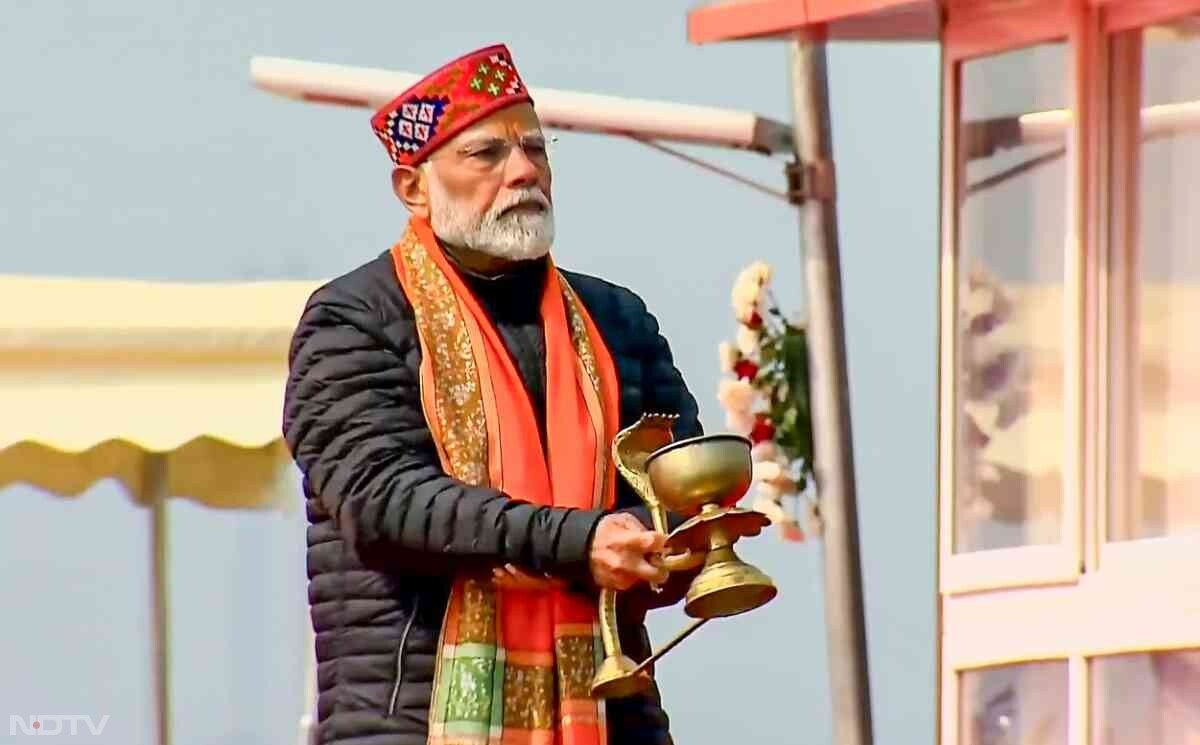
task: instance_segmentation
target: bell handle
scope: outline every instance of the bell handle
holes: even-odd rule
[[[653,496],[653,491],[649,488],[648,479],[645,483],[646,492],[641,495],[651,518],[653,529],[664,536],[669,534],[666,510]],[[664,567],[669,571],[680,571],[671,567],[670,562],[675,556],[659,557],[660,565]],[[663,592],[663,587],[656,583],[650,583],[650,588],[655,594]]]
[[[689,549],[687,549],[681,552],[664,556],[660,558],[660,565],[671,573],[691,570],[703,564],[706,558],[706,554],[702,552],[695,552]]]
[[[649,512],[654,530],[665,535],[669,534],[667,515],[665,507],[653,497],[652,490],[648,495],[643,496],[643,500],[646,505]]]
[[[600,594],[599,603],[599,622],[603,649],[606,657],[619,656],[623,654],[620,642],[617,615],[617,591],[609,589],[603,589]]]
[[[654,652],[648,657],[637,665],[630,674],[632,675],[641,672],[676,646],[710,620],[710,618],[700,618],[693,621],[671,640],[658,650]]]
[[[616,608],[617,592],[610,590],[602,590],[599,600],[599,622],[604,656],[593,674],[590,689],[592,695],[599,698],[625,697],[643,691],[654,683],[647,674],[635,670],[637,664],[623,653],[618,632]]]

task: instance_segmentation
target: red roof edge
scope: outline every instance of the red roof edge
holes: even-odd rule
[[[690,11],[687,16],[688,41],[697,44],[775,36],[805,27],[809,23],[805,0],[732,0],[713,4]]]
[[[805,31],[833,39],[854,40],[931,40],[940,38],[942,19],[941,4],[936,0],[726,0],[689,11],[687,18],[689,43],[700,44],[738,40],[777,38]]]

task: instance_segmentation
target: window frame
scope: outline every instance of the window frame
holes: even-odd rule
[[[1200,554],[1200,537],[1179,536],[1115,542],[1107,541],[1110,458],[1108,393],[1114,379],[1109,360],[1110,345],[1130,342],[1127,330],[1110,325],[1107,304],[1121,288],[1129,298],[1130,278],[1114,271],[1109,229],[1132,230],[1137,217],[1137,172],[1136,149],[1110,127],[1111,105],[1140,111],[1140,64],[1119,81],[1110,81],[1110,41],[1115,34],[1200,12],[1200,0],[1032,0],[1019,9],[1004,11],[995,0],[987,0],[967,13],[948,7],[943,39],[941,244],[939,257],[938,568],[938,742],[959,745],[961,674],[972,670],[1051,659],[1068,661],[1069,744],[1091,744],[1092,660],[1114,655],[1200,649],[1200,579],[1163,572],[1163,567],[1194,565]],[[953,554],[954,520],[959,191],[964,181],[958,158],[962,62],[1043,42],[1064,37],[1072,60],[1070,100],[1077,114],[1071,134],[1076,147],[1069,149],[1068,227],[1076,236],[1066,241],[1064,383],[1065,436],[1063,542],[1057,546],[1033,546],[960,554]],[[1124,266],[1134,266],[1136,241],[1125,240]],[[1121,206],[1122,214],[1115,217],[1109,205]]]
[[[1137,120],[1141,107],[1141,42],[1124,51],[1133,59],[1119,67],[1127,73],[1121,79],[1105,80],[1106,86],[1096,91],[1099,101],[1095,125],[1098,140],[1112,143],[1109,159],[1102,163],[1096,188],[1103,202],[1097,205],[1097,242],[1102,263],[1096,279],[1097,353],[1093,359],[1099,374],[1098,391],[1117,392],[1110,348],[1137,350],[1138,308],[1137,304],[1139,245],[1138,241],[1140,157]],[[1125,572],[1140,572],[1151,575],[1163,566],[1195,563],[1200,557],[1200,535],[1167,536],[1117,541],[1109,540],[1109,505],[1114,480],[1121,482],[1121,489],[1131,489],[1136,477],[1137,416],[1126,414],[1122,429],[1125,442],[1118,446],[1109,439],[1113,411],[1097,397],[1095,410],[1097,443],[1091,470],[1096,487],[1088,570],[1095,571],[1103,567]],[[1109,69],[1115,36],[1168,20],[1200,14],[1200,0],[1109,0],[1098,3],[1100,38],[1098,50],[1104,71]],[[1136,400],[1138,365],[1133,364],[1121,373],[1120,397],[1127,413]],[[1106,308],[1114,303],[1125,310],[1119,322],[1114,325]],[[1113,246],[1110,231],[1123,233],[1123,246]],[[1111,215],[1116,224],[1104,225],[1102,215]],[[1116,356],[1131,360],[1135,355],[1128,353]],[[1110,212],[1107,205],[1119,206],[1119,212]],[[1124,457],[1111,457],[1119,450]]]
[[[965,179],[958,158],[958,132],[961,121],[962,65],[974,59],[1060,39],[1071,53],[1078,30],[1075,15],[1061,3],[1031,3],[1013,12],[994,0],[972,8],[969,12],[950,12],[944,33],[943,172],[939,337],[939,589],[942,594],[968,593],[981,590],[1072,582],[1079,578],[1082,555],[1081,499],[1071,497],[1082,489],[1082,429],[1076,424],[1082,410],[1080,378],[1082,337],[1078,311],[1082,306],[1081,273],[1076,266],[1084,241],[1079,239],[1082,210],[1077,184],[1086,183],[1079,173],[1084,159],[1079,157],[1083,116],[1077,116],[1069,136],[1076,145],[1067,151],[1067,236],[1064,242],[1064,315],[1076,321],[1064,324],[1063,374],[1064,428],[1062,511],[1062,538],[1058,544],[1037,545],[955,554],[954,549],[955,521],[955,434],[957,426],[956,392],[958,267],[959,263],[959,194]],[[1084,102],[1078,94],[1081,64],[1072,56],[1068,105],[1079,112]]]

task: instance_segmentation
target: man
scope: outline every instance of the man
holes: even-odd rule
[[[307,500],[309,596],[318,663],[318,742],[363,745],[510,743],[581,745],[670,743],[657,689],[625,699],[596,700],[588,689],[600,653],[595,601],[600,588],[620,589],[625,653],[642,660],[651,652],[643,623],[646,610],[679,601],[689,579],[659,568],[663,541],[633,491],[616,474],[609,451],[614,434],[646,412],[677,413],[676,437],[700,435],[696,406],[647,307],[632,292],[593,277],[557,269],[549,253],[554,234],[550,157],[531,99],[504,45],[474,51],[438,69],[376,113],[371,124],[393,160],[392,187],[411,215],[404,236],[390,251],[318,289],[307,303],[292,343],[283,424],[285,438],[303,474]]]

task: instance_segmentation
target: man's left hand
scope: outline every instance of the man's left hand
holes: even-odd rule
[[[565,581],[553,577],[530,574],[511,564],[507,564],[502,567],[493,568],[493,578],[496,585],[506,589],[536,590],[564,589],[567,585]]]

